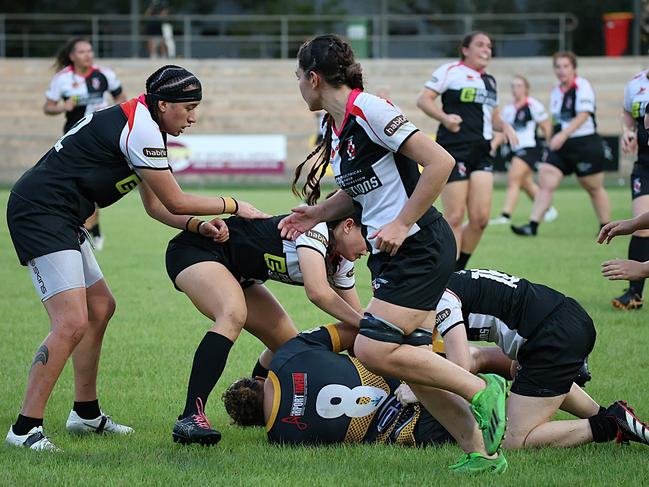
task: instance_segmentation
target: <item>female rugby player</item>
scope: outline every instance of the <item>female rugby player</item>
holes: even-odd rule
[[[295,208],[291,214],[280,222],[282,236],[293,239],[313,228],[318,222],[335,220],[355,207],[360,208],[362,221],[372,252],[368,262],[373,278],[374,297],[367,306],[354,347],[357,358],[373,373],[403,380],[420,387],[424,405],[453,435],[468,454],[452,467],[460,471],[503,471],[507,461],[497,453],[504,433],[504,379],[490,375],[479,377],[469,373],[429,351],[403,344],[408,336],[421,326],[434,308],[453,269],[456,255],[453,235],[447,223],[432,205],[444,185],[453,165],[453,159],[444,149],[420,132],[388,101],[363,92],[362,67],[356,62],[350,45],[334,35],[321,35],[303,44],[298,53],[297,77],[301,95],[312,112],[323,109],[327,112],[324,141],[297,169],[293,185],[294,193],[302,170],[312,157],[320,152],[318,160],[312,165],[301,193],[308,197],[309,203],[316,203],[320,193],[320,179],[331,162],[337,184],[342,190],[322,203]],[[453,391],[470,403],[478,425],[464,399],[445,391]],[[424,167],[420,177],[417,161]]]
[[[525,236],[536,236],[541,219],[552,203],[553,193],[564,177],[575,172],[580,185],[587,191],[601,227],[610,221],[610,204],[608,195],[603,185],[604,177],[603,169],[604,155],[604,144],[596,131],[595,114],[595,95],[589,81],[577,75],[577,58],[571,51],[554,53],[553,62],[555,74],[559,82],[551,92],[550,107],[554,125],[554,134],[539,166],[539,190],[535,199],[529,223],[521,226],[511,226],[512,230],[515,234]]]
[[[13,187],[8,201],[7,216],[9,231],[21,265],[28,265],[35,288],[50,318],[50,332],[40,346],[33,360],[21,413],[7,434],[6,443],[38,450],[57,450],[43,432],[43,415],[48,398],[68,358],[72,355],[75,380],[75,403],[67,422],[67,429],[75,433],[94,432],[129,433],[132,429],[114,422],[100,410],[97,397],[96,382],[103,335],[115,308],[115,301],[93,254],[82,227],[83,223],[94,211],[95,203],[102,207],[110,206],[138,185],[147,214],[165,224],[222,240],[228,236],[225,224],[220,220],[205,222],[190,216],[235,213],[245,217],[267,217],[247,203],[229,198],[191,195],[182,191],[171,173],[166,155],[166,134],[178,135],[196,122],[196,110],[202,98],[201,84],[195,76],[181,67],[170,65],[157,69],[147,80],[146,93],[119,105],[86,115],[53,146]]]
[[[360,302],[355,290],[353,261],[367,253],[366,243],[361,233],[360,214],[328,223],[320,223],[300,236],[295,242],[281,239],[277,226],[283,215],[263,220],[250,220],[234,217],[227,220],[229,239],[222,243],[185,231],[170,241],[166,256],[168,274],[175,286],[187,295],[198,310],[213,321],[213,325],[205,335],[195,352],[184,409],[173,429],[173,440],[182,444],[199,443],[205,445],[214,445],[221,439],[221,433],[212,428],[204,413],[208,397],[222,374],[231,348],[243,328],[257,337],[272,351],[297,334],[297,329],[281,305],[262,283],[268,279],[294,285],[303,285],[309,299],[321,309],[343,322],[357,325],[362,316]]]
[[[492,45],[489,36],[482,32],[474,32],[465,36],[460,46],[460,60],[442,65],[433,74],[418,97],[417,105],[428,116],[440,122],[436,141],[455,158],[455,165],[441,194],[445,217],[452,229],[456,240],[458,255],[456,269],[463,269],[474,252],[489,221],[493,189],[493,160],[490,154],[493,129],[501,130],[510,146],[518,145],[518,138],[512,127],[503,120],[499,114],[496,79],[485,71],[492,57]],[[465,212],[468,212],[468,223],[463,227]],[[442,103],[441,108],[436,101],[440,94]]]

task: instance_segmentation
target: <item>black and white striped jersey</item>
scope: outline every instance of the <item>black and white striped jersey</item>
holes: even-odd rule
[[[518,106],[514,103],[505,105],[502,110],[502,119],[513,127],[519,139],[519,144],[511,149],[514,151],[521,149],[530,148],[537,146],[536,136],[538,124],[548,119],[549,117],[542,103],[533,97],[526,97],[525,101],[522,105]]]
[[[157,123],[153,120],[142,96],[85,116],[71,129],[30,169],[16,183],[11,190],[46,213],[70,218],[80,226],[95,210],[95,204],[104,207],[111,205],[137,186],[141,180],[137,173],[142,168],[169,170],[165,139]]]
[[[596,106],[594,92],[589,82],[584,78],[577,76],[572,85],[565,92],[558,83],[551,92],[550,105],[550,111],[553,118],[554,132],[556,133],[566,128],[579,113],[584,112],[590,113],[590,117],[568,137],[570,138],[580,137],[594,134],[596,130],[595,112]]]
[[[76,104],[74,109],[66,113],[66,122],[64,126],[64,132],[68,131],[75,123],[85,116],[98,110],[111,105],[109,94],[116,98],[122,91],[121,83],[113,71],[103,66],[93,65],[85,75],[75,74],[74,67],[70,65],[58,72],[52,80],[48,89],[45,94],[46,98],[55,102],[61,100],[65,101],[71,98],[75,98]]]
[[[466,327],[468,338],[472,340],[493,341],[497,343],[507,352],[516,351],[522,343],[520,339],[526,339],[532,335],[536,329],[566,299],[563,294],[544,285],[534,283],[499,271],[484,269],[473,269],[452,273],[445,293],[437,307],[436,325],[442,336],[455,326],[462,324]],[[515,332],[512,336],[502,325]],[[490,317],[498,319],[494,322]]]
[[[348,99],[345,118],[340,129],[333,128],[330,161],[337,185],[349,195],[362,210],[362,224],[367,236],[395,219],[414,190],[420,175],[417,163],[398,152],[405,141],[418,130],[396,107],[386,100],[354,89]],[[420,229],[420,225],[428,224],[442,215],[432,206],[410,230],[408,236],[415,234]],[[373,253],[379,252],[373,247]]]
[[[636,122],[637,136],[638,154],[637,163],[645,167],[649,168],[649,148],[648,144],[649,140],[648,132],[644,127],[644,118],[649,102],[649,70],[644,70],[639,73],[625,86],[623,109],[630,114]]]
[[[492,122],[493,109],[498,105],[497,87],[495,78],[489,74],[477,71],[469,67],[461,61],[443,64],[432,75],[431,79],[425,83],[425,87],[434,91],[441,95],[442,105],[444,112],[461,116],[463,120],[459,132],[455,133],[450,132],[440,123],[437,136],[437,142],[442,145],[487,140],[491,140],[493,135]]]

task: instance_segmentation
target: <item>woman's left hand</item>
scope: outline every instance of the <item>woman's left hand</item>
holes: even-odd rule
[[[512,126],[508,124],[507,123],[504,127],[503,133],[510,147],[514,147],[518,146],[519,142],[518,136]]]
[[[554,135],[550,141],[549,146],[550,150],[553,151],[557,151],[561,149],[565,143],[567,139],[567,136],[563,133],[565,132],[559,132]]]
[[[204,223],[200,225],[199,233],[204,236],[212,238],[214,242],[222,243],[228,240],[229,236],[229,230],[227,226],[226,222],[218,218],[212,220]]]
[[[392,256],[396,254],[398,250],[407,236],[410,227],[401,223],[398,219],[389,223],[367,237],[370,240],[376,239],[373,246],[380,251],[388,253]]]
[[[398,401],[404,406],[415,403],[419,402],[418,398],[415,395],[411,389],[407,384],[403,383],[397,387],[395,391],[395,395]]]
[[[602,263],[602,275],[610,280],[625,280],[634,281],[643,279],[648,276],[647,267],[645,263],[632,260],[616,259]]]

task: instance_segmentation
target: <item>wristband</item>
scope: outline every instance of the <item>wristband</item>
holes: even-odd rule
[[[223,213],[236,214],[238,211],[239,207],[238,203],[234,198],[230,197],[220,197],[223,199],[224,203],[224,209]]]
[[[193,233],[199,233],[198,229],[203,222],[204,224],[204,221],[197,219],[199,218],[192,217],[188,222],[187,226],[187,230]]]
[[[185,226],[185,230],[188,231],[189,231],[189,223],[192,222],[190,221],[196,217],[191,216],[191,218],[190,216],[186,222]]]
[[[196,233],[200,234],[200,229],[203,224],[206,223],[205,221],[201,220],[198,225],[196,230],[198,231]]]

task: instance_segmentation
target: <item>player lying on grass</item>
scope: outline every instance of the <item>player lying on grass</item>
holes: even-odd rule
[[[211,427],[204,413],[204,407],[225,366],[231,346],[244,328],[257,337],[271,350],[275,350],[286,341],[298,334],[294,324],[280,304],[262,283],[268,279],[294,285],[303,285],[309,299],[321,309],[341,321],[357,326],[362,317],[360,301],[356,293],[353,261],[366,254],[367,249],[360,225],[360,215],[353,214],[333,222],[319,224],[293,241],[282,240],[277,226],[283,215],[259,221],[233,217],[226,220],[230,238],[223,244],[190,232],[182,232],[169,242],[166,257],[167,272],[176,287],[187,295],[198,310],[214,322],[195,352],[184,411],[173,428],[174,441],[182,443],[216,444],[222,435]]]
[[[244,378],[235,381],[223,394],[225,408],[236,424],[242,426],[265,425],[270,443],[299,445],[316,445],[340,443],[377,443],[407,446],[425,446],[453,441],[451,434],[418,403],[402,406],[398,397],[401,381],[372,374],[356,358],[338,352],[352,346],[358,330],[348,325],[337,324],[318,328],[309,332],[305,332],[290,340],[277,350],[270,364],[268,377]],[[408,336],[408,346],[431,345],[431,332],[426,330],[420,330]],[[500,350],[476,349],[475,364],[490,360],[491,352]],[[465,439],[460,438],[459,443],[478,464],[481,457]],[[453,469],[464,473],[476,473],[468,468]],[[504,467],[489,469],[495,472],[504,471]]]
[[[596,332],[591,318],[575,300],[547,287],[495,270],[473,269],[454,273],[437,308],[436,326],[443,338],[447,358],[468,370],[472,368],[469,340],[495,342],[516,364],[516,372],[507,403],[508,431],[503,447],[512,449],[530,447],[566,447],[592,442],[604,442],[616,439],[620,442],[634,441],[649,445],[649,427],[639,420],[625,401],[617,401],[604,409],[573,383],[595,343]],[[560,408],[584,419],[555,421],[548,419]]]

